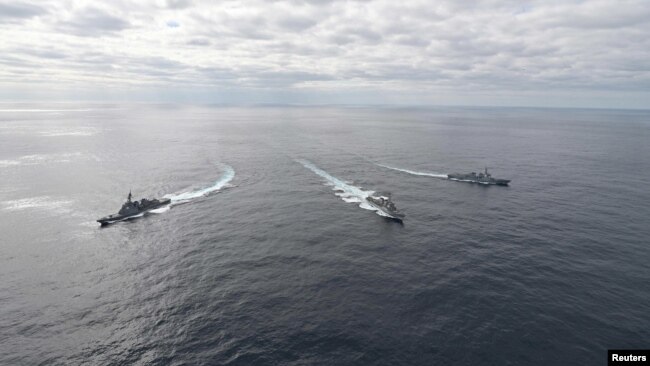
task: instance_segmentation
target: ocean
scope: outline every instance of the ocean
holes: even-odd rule
[[[607,349],[650,348],[650,111],[626,110],[440,107],[337,107],[259,106],[245,107],[142,104],[2,103],[0,113],[0,364],[7,365],[568,365],[607,365]],[[172,205],[140,217],[101,228],[95,219],[117,212],[130,190],[136,198],[169,197]],[[480,171],[487,167],[495,177],[513,180],[509,187],[486,186],[445,180],[446,173]],[[403,225],[382,216],[365,203],[365,196],[387,191],[406,216]]]

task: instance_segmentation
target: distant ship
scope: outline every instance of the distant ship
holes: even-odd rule
[[[496,185],[507,186],[511,180],[493,178],[488,172],[487,166],[484,173],[477,174],[474,172],[467,174],[460,174],[456,173],[452,174],[448,174],[448,179],[458,181],[473,183],[477,183],[487,185]]]
[[[170,203],[172,201],[167,198],[159,199],[161,200],[155,199],[148,200],[144,198],[140,201],[132,201],[132,195],[130,191],[127,200],[117,214],[113,214],[96,220],[103,226],[119,221],[125,220],[146,212],[162,207]]]
[[[395,205],[391,200],[392,199],[388,196],[369,196],[365,198],[370,204],[372,206],[378,209],[391,218],[401,223],[404,219],[405,215],[398,210]]]

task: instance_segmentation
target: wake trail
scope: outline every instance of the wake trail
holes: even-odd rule
[[[228,165],[222,164],[221,167],[223,172],[221,176],[214,184],[208,187],[201,189],[188,191],[172,194],[168,194],[163,197],[171,199],[171,205],[187,202],[196,198],[202,197],[207,195],[213,192],[221,190],[222,188],[230,186],[229,183],[235,176],[235,172],[233,168]]]
[[[388,216],[379,210],[367,203],[366,198],[376,192],[369,190],[365,190],[361,188],[345,182],[331,175],[325,171],[319,168],[309,161],[304,159],[297,159],[294,161],[298,162],[308,169],[325,179],[328,185],[332,186],[336,196],[340,197],[344,201],[350,203],[358,203],[359,207],[367,210],[374,211],[381,216]]]
[[[430,172],[424,172],[416,171],[405,169],[394,167],[377,163],[373,163],[375,164],[382,167],[393,170],[398,171],[404,172],[412,175],[432,177],[442,179],[448,179],[448,178],[447,174],[438,173]]]
[[[203,189],[193,190],[177,193],[164,195],[163,197],[170,199],[170,203],[167,204],[158,208],[144,211],[137,214],[120,219],[107,222],[110,224],[122,221],[125,221],[141,217],[148,213],[159,214],[167,212],[174,205],[188,202],[196,198],[206,196],[212,192],[218,191],[225,187],[230,187],[229,182],[235,177],[235,172],[233,168],[224,164],[220,164],[222,174],[218,180],[212,185]]]

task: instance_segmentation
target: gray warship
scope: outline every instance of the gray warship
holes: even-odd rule
[[[398,222],[402,223],[405,215],[398,210],[395,205],[392,201],[389,194],[385,195],[375,196],[370,196],[366,197],[366,199],[370,205],[379,210],[385,214],[390,218]]]
[[[97,220],[102,226],[108,225],[115,222],[125,220],[146,212],[162,207],[169,204],[171,200],[167,198],[159,199],[153,199],[149,200],[144,198],[139,201],[132,201],[132,195],[130,191],[126,201],[122,206],[118,213],[103,217]]]
[[[467,174],[460,174],[456,173],[452,174],[448,174],[448,179],[458,181],[488,185],[495,185],[508,186],[510,180],[493,178],[486,167],[484,173],[482,172],[478,174],[474,172]]]

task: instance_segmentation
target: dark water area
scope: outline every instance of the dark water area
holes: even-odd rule
[[[2,104],[0,114],[0,364],[193,365],[606,365],[607,348],[650,348],[650,111],[495,108],[460,108],[210,107],[163,105]],[[177,201],[168,209],[102,228],[94,220],[117,211],[131,189],[136,198],[169,196]],[[372,191],[391,192],[395,204],[407,214],[402,226],[364,207],[363,198]],[[513,179],[509,187],[483,186],[437,178],[437,174],[477,172],[487,166],[497,178]]]

